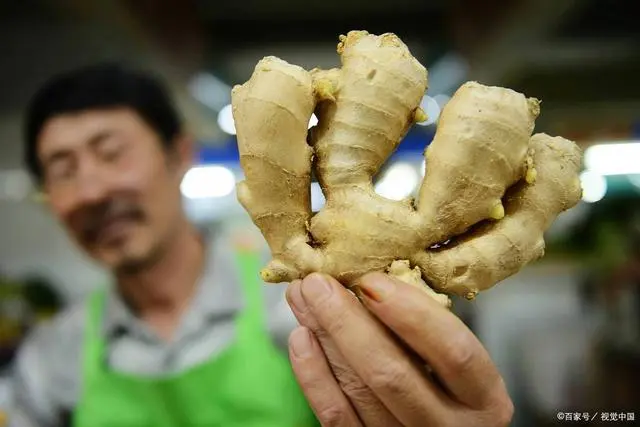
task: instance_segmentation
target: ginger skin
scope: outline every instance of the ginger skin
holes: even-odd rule
[[[238,199],[268,242],[273,258],[261,272],[262,280],[275,283],[293,280],[317,271],[332,275],[347,286],[357,285],[358,278],[371,271],[383,271],[422,288],[445,306],[451,305],[448,297],[429,289],[470,298],[512,274],[544,253],[543,234],[559,213],[576,205],[582,195],[578,179],[580,152],[574,142],[541,134],[531,135],[540,110],[539,101],[508,89],[468,82],[461,86],[443,110],[435,138],[425,152],[426,172],[416,200],[391,201],[375,193],[372,180],[412,125],[427,118],[419,106],[427,87],[427,70],[413,57],[404,43],[394,34],[373,35],[361,30],[340,37],[338,48],[342,65],[340,69],[308,71],[274,57],[265,57],[257,65],[249,81],[232,89],[232,104],[244,181],[238,184]],[[326,199],[326,205],[315,215],[311,213],[310,186],[313,167]],[[314,111],[319,120],[307,144],[307,127]]]

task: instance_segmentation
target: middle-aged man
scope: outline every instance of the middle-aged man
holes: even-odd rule
[[[193,159],[192,145],[163,86],[152,77],[116,65],[100,65],[69,72],[53,79],[37,92],[26,115],[26,163],[47,197],[52,212],[80,248],[111,271],[115,286],[97,291],[31,335],[23,347],[16,362],[15,407],[10,416],[11,426],[182,426],[303,427],[319,422],[326,426],[437,426],[494,427],[508,425],[513,409],[501,377],[479,341],[460,320],[419,290],[381,274],[368,275],[362,282],[364,306],[332,278],[317,273],[287,285],[265,286],[256,279],[260,260],[244,247],[230,247],[230,241],[218,233],[206,238],[191,225],[183,211],[180,184]],[[277,339],[284,332],[276,326],[277,302],[268,305],[266,295],[286,289],[289,306],[301,325],[284,331],[289,340]],[[289,354],[279,351],[277,343],[284,341]]]

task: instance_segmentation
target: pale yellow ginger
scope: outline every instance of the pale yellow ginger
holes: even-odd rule
[[[408,260],[394,260],[388,269],[388,274],[398,279],[421,289],[425,291],[443,306],[450,307],[451,305],[451,301],[446,295],[438,293],[428,286],[422,278],[422,274],[420,268],[418,267],[411,268]]]
[[[324,272],[352,287],[366,272],[383,271],[422,288],[445,306],[451,304],[447,295],[461,295],[470,298],[516,272],[545,252],[543,234],[559,213],[574,206],[582,196],[579,181],[580,151],[572,141],[543,134],[532,135],[536,118],[540,112],[539,101],[508,89],[467,82],[459,88],[442,112],[434,140],[425,152],[426,172],[416,200],[391,201],[375,193],[372,180],[412,125],[427,118],[419,106],[427,87],[427,71],[411,54],[405,44],[394,34],[373,35],[361,30],[340,37],[338,47],[342,68],[308,71],[274,57],[265,57],[257,65],[251,79],[231,92],[241,163],[246,179],[238,185],[238,198],[268,242],[273,258],[261,272],[264,281],[276,283],[301,278],[312,272]],[[326,205],[316,214],[311,212],[310,189],[312,168],[326,197]],[[319,121],[308,137],[308,123],[314,111]]]

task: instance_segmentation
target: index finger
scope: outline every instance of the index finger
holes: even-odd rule
[[[416,365],[386,327],[378,321],[357,301],[348,292],[341,284],[331,277],[315,273],[304,278],[301,289],[303,298],[314,317],[356,373],[398,420],[404,425],[442,425],[442,420],[450,416],[450,399],[429,381],[423,373],[422,368]]]
[[[375,315],[401,338],[421,357],[427,362],[448,390],[460,401],[471,407],[479,409],[501,397],[506,394],[504,383],[487,352],[476,337],[458,317],[443,307],[425,292],[382,273],[373,273],[363,277],[360,284],[366,304]]]

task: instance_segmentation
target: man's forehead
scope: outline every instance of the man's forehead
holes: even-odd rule
[[[48,120],[43,127],[38,139],[38,151],[41,156],[45,156],[54,151],[62,149],[71,149],[80,145],[85,144],[92,140],[96,135],[115,128],[130,128],[136,119],[135,115],[126,109],[114,109],[112,110],[92,110],[80,112],[64,113],[55,116]]]

